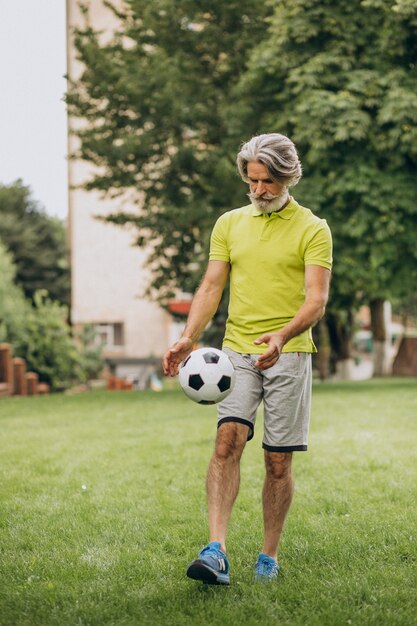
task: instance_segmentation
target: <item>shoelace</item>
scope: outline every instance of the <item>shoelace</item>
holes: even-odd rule
[[[271,576],[271,575],[276,573],[278,569],[278,567],[276,563],[269,560],[264,559],[259,562],[258,569],[259,573],[263,575]]]
[[[200,555],[203,556],[211,556],[217,558],[221,557],[221,552],[215,548],[208,546],[207,546],[201,550]]]

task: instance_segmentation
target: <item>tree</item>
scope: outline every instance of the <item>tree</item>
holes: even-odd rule
[[[279,3],[271,2],[274,10],[266,35],[252,52],[248,70],[235,88],[235,96],[250,105],[235,121],[240,129],[253,134],[260,131],[279,130],[291,136],[297,144],[304,166],[304,178],[297,191],[297,198],[327,219],[332,229],[335,243],[335,264],[329,313],[338,320],[344,315],[351,327],[352,311],[360,302],[370,302],[377,321],[384,298],[404,298],[415,292],[417,277],[417,206],[415,201],[417,172],[417,73],[417,0],[283,0]],[[338,333],[342,354],[347,351],[350,335]],[[375,324],[375,339],[384,341],[383,327]],[[337,323],[332,325],[335,332],[347,328]]]
[[[27,368],[38,373],[40,380],[49,384],[53,390],[62,390],[74,383],[84,382],[102,370],[101,347],[92,345],[92,328],[86,328],[77,342],[72,339],[70,327],[67,322],[68,314],[67,307],[47,297],[47,291],[35,291],[32,302],[25,298],[23,290],[14,280],[17,272],[12,256],[0,240],[0,341],[12,344],[14,355],[25,359]]]
[[[134,215],[118,214],[110,217],[116,224],[134,223],[138,229],[138,245],[151,245],[149,264],[153,272],[151,293],[164,304],[178,288],[192,292],[205,264],[209,232],[218,213],[241,204],[244,190],[235,173],[234,156],[239,142],[258,132],[281,131],[295,139],[304,163],[305,176],[297,190],[297,198],[329,221],[334,235],[336,256],[328,323],[339,356],[349,355],[354,308],[363,302],[376,302],[376,309],[386,297],[406,297],[416,279],[415,215],[416,133],[416,0],[287,0],[263,2],[214,2],[207,11],[198,2],[163,0],[150,4],[142,0],[128,0],[123,11],[113,11],[119,20],[119,30],[110,42],[105,43],[88,23],[74,35],[79,57],[86,68],[78,84],[71,84],[67,98],[70,113],[88,122],[76,131],[81,145],[75,156],[93,163],[98,169],[86,186],[111,195],[131,191],[139,207]]]
[[[53,300],[57,300],[69,305],[70,281],[65,228],[62,222],[56,218],[48,216],[31,196],[30,189],[19,180],[10,185],[0,185],[0,237],[12,255],[16,266],[16,281],[23,289],[26,297],[33,299],[36,290],[46,289]]]
[[[70,114],[88,122],[75,131],[81,145],[74,156],[88,161],[98,168],[85,187],[98,190],[111,196],[128,191],[138,207],[133,214],[113,214],[109,219],[118,224],[134,224],[138,230],[137,243],[150,249],[149,266],[152,271],[151,295],[165,305],[177,290],[193,292],[206,263],[209,234],[217,215],[244,203],[245,188],[237,176],[234,159],[241,138],[233,133],[233,117],[238,115],[239,101],[232,104],[231,90],[243,72],[250,49],[262,37],[265,27],[264,18],[270,11],[262,0],[218,1],[207,4],[190,0],[128,0],[123,10],[112,9],[119,22],[119,28],[110,42],[104,42],[88,23],[88,9],[84,9],[87,24],[75,32],[75,45],[85,69],[80,79],[70,84],[67,99]]]
[[[21,337],[25,337],[27,333],[25,322],[27,313],[30,305],[26,301],[22,289],[15,284],[16,267],[14,265],[12,256],[4,245],[0,239],[0,343],[7,342],[14,343]]]

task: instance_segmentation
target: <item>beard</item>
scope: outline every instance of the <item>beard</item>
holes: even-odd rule
[[[256,208],[261,212],[267,214],[274,212],[279,211],[287,201],[289,197],[288,189],[285,187],[279,195],[275,195],[266,193],[260,195],[250,192],[247,194],[249,198]]]

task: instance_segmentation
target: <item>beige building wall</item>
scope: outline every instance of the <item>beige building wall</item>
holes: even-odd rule
[[[172,340],[175,326],[172,322],[172,318],[157,305],[148,301],[143,295],[150,276],[144,267],[146,253],[133,245],[135,232],[96,219],[95,216],[123,210],[134,210],[127,199],[110,200],[104,199],[97,193],[74,188],[90,178],[92,166],[86,162],[69,160],[69,221],[72,279],[72,320],[75,325],[90,323],[96,324],[103,337],[108,337],[105,355],[134,358],[160,357]],[[74,80],[80,75],[81,69],[72,44],[72,27],[83,22],[77,0],[67,0],[68,58],[68,75]],[[116,26],[114,15],[103,6],[102,0],[89,0],[91,21],[95,28],[109,32]],[[77,139],[69,134],[68,148],[70,155],[77,146]],[[69,127],[73,128],[81,121],[69,118]]]

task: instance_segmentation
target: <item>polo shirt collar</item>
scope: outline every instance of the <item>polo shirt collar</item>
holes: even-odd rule
[[[285,220],[290,220],[293,216],[297,210],[299,206],[297,202],[291,197],[289,204],[285,208],[280,211],[275,213],[270,213],[271,217],[279,217]],[[265,214],[260,211],[252,204],[250,205],[251,211],[251,215],[257,217]]]

